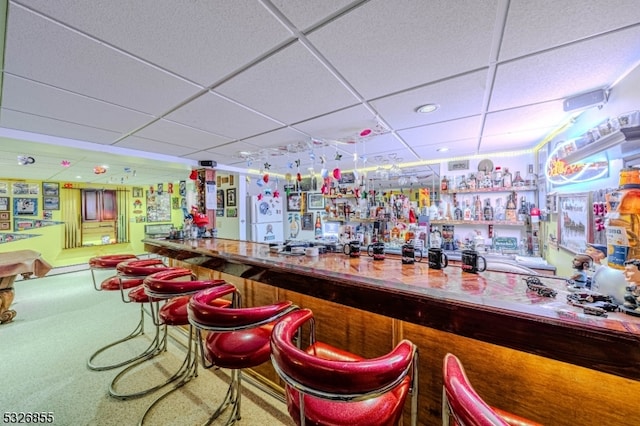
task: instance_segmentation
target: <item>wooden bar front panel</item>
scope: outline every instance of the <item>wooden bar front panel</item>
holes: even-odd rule
[[[494,272],[471,276],[453,268],[442,271],[430,271],[423,265],[375,264],[366,258],[351,260],[345,256],[331,255],[314,264],[310,274],[307,259],[273,259],[259,247],[249,252],[249,243],[229,242],[181,247],[173,243],[146,244],[149,250],[181,260],[202,273],[217,275],[242,286],[247,305],[267,303],[271,300],[289,299],[300,306],[312,309],[317,319],[318,338],[367,357],[377,356],[387,351],[401,338],[408,338],[418,345],[420,355],[419,424],[439,424],[441,413],[442,360],[446,352],[455,353],[462,361],[475,388],[491,404],[542,423],[555,425],[626,424],[635,414],[635,408],[628,397],[640,391],[639,327],[636,319],[619,314],[606,318],[586,317],[564,302],[564,293],[553,299],[541,299],[525,293],[521,276]],[[260,373],[275,378],[269,366]]]

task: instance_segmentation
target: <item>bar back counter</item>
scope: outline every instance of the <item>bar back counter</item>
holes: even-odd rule
[[[251,306],[272,303],[277,300],[291,300],[297,305],[313,310],[316,318],[318,339],[366,357],[375,357],[387,352],[402,338],[411,339],[419,348],[419,424],[441,425],[442,362],[446,353],[451,352],[460,358],[474,387],[488,403],[538,422],[551,425],[592,425],[633,423],[638,411],[633,397],[640,394],[640,318],[613,311],[606,317],[587,315],[579,307],[568,305],[563,281],[540,275],[540,281],[558,291],[554,299],[528,290],[523,275],[500,272],[466,273],[455,265],[439,270],[429,269],[426,261],[403,265],[399,257],[389,256],[382,262],[365,255],[355,258],[334,252],[314,257],[285,255],[271,252],[267,245],[233,240],[211,239],[176,241],[157,239],[144,239],[146,251],[170,258],[173,265],[189,267],[201,278],[225,279],[242,289],[244,305]],[[270,365],[263,365],[256,372],[276,383],[280,381]],[[404,418],[408,421],[408,406]]]

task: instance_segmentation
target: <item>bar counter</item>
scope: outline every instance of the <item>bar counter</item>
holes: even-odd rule
[[[467,273],[452,265],[442,270],[429,269],[426,260],[403,266],[399,257],[389,256],[383,261],[375,261],[365,253],[357,259],[333,252],[314,257],[270,253],[268,245],[222,239],[176,240],[144,239],[146,251],[170,258],[203,274],[227,279],[235,284],[252,283],[252,291],[271,292],[266,299],[286,298],[315,311],[320,331],[326,322],[326,334],[334,343],[365,356],[378,356],[401,338],[409,338],[420,347],[420,424],[437,424],[440,417],[441,363],[446,352],[452,352],[460,357],[474,386],[489,403],[546,424],[623,424],[635,417],[635,408],[628,396],[640,394],[640,318],[616,312],[604,317],[585,315],[580,308],[567,304],[563,281],[541,275],[539,280],[558,291],[556,298],[542,297],[528,290],[523,275],[500,272]],[[263,303],[265,294],[245,297],[245,301]]]

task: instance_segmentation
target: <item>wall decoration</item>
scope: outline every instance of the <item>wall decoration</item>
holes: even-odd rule
[[[139,187],[133,187],[132,190],[132,197],[137,198],[139,198],[143,196],[143,188]]]
[[[42,236],[38,234],[20,233],[0,233],[0,243],[7,243],[23,239],[27,239],[29,238]]]
[[[220,189],[218,190],[216,190],[216,208],[219,209],[224,209],[225,205],[224,194],[224,190]]]
[[[179,209],[180,209],[180,197],[172,197],[172,209],[176,210]]]
[[[236,190],[235,188],[231,188],[226,190],[227,192],[227,206],[236,206]]]
[[[11,228],[11,222],[3,221],[4,222],[0,222],[0,230],[10,230]]]
[[[323,210],[325,207],[325,200],[324,196],[320,193],[308,193],[307,196],[307,205],[309,210]]]
[[[301,229],[304,231],[313,231],[314,229],[314,217],[313,213],[305,213],[302,215],[301,224]]]
[[[224,217],[224,208],[220,208],[216,209],[216,216],[219,217]]]
[[[216,184],[219,188],[220,187],[222,183],[221,177],[219,174],[216,178]]]
[[[297,212],[301,211],[302,198],[303,194],[299,194],[295,193],[297,194],[290,194],[287,199],[287,210],[290,211],[297,211]]]
[[[146,222],[166,222],[171,221],[171,208],[170,194],[166,193],[160,194],[149,190],[147,193],[147,217]]]
[[[234,175],[230,175],[229,178],[229,183],[232,187],[234,184]]]
[[[237,208],[228,208],[227,211],[227,217],[237,217]]]
[[[182,197],[186,197],[186,182],[185,180],[181,180],[179,183],[179,195]]]
[[[8,211],[9,209],[9,197],[0,197],[0,211]]]
[[[10,220],[11,215],[10,212],[6,211],[8,212],[0,212],[0,219],[1,221],[5,221]]]
[[[42,185],[42,192],[43,196],[59,197],[59,183],[43,182]]]
[[[45,196],[44,198],[43,196],[43,208],[47,210],[60,210],[60,208],[59,197],[49,197]]]
[[[0,182],[0,194],[9,194],[9,186],[7,182]]]
[[[29,193],[29,184],[20,182],[14,182],[12,185],[12,191],[13,195],[28,195]]]
[[[583,253],[586,249],[586,244],[592,242],[590,233],[591,225],[591,206],[589,193],[583,193],[579,194],[566,194],[558,195],[558,242],[559,246],[573,253]]]
[[[38,198],[14,198],[14,215],[38,215]]]

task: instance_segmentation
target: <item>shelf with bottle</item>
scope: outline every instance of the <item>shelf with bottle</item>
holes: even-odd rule
[[[486,225],[509,226],[525,226],[527,221],[518,221],[496,220],[449,220],[443,219],[441,220],[437,219],[435,220],[431,220],[429,224],[444,225],[448,224],[457,225]]]
[[[491,188],[462,189],[451,189],[444,192],[444,194],[451,194],[474,193],[502,193],[516,191],[536,191],[538,187],[534,186],[511,186],[513,187]]]

